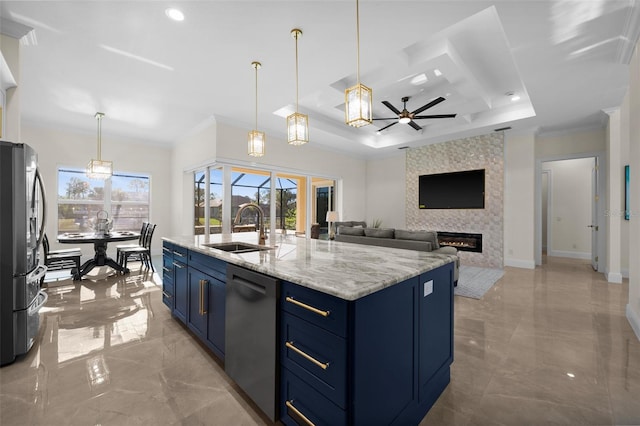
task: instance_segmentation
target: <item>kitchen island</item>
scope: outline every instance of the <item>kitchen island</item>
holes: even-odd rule
[[[453,358],[453,268],[454,256],[277,235],[271,246],[263,250],[230,252],[207,246],[211,244],[238,242],[257,243],[254,233],[226,235],[163,238],[163,299],[175,317],[181,321],[227,365],[232,364],[225,342],[229,342],[229,310],[233,308],[224,301],[228,282],[227,267],[233,265],[278,280],[276,314],[273,319],[275,347],[274,366],[277,382],[272,392],[273,401],[260,402],[247,392],[272,420],[278,419],[287,424],[418,424],[449,382],[449,368]]]

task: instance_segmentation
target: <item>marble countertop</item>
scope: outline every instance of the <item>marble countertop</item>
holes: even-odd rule
[[[173,237],[163,237],[164,240],[203,254],[268,275],[285,280],[347,300],[355,300],[456,260],[456,256],[426,252],[381,247],[341,242],[302,238],[291,235],[284,236],[279,234],[267,240],[270,250],[246,253],[231,253],[204,246],[204,244],[224,242],[241,242],[257,244],[257,233],[236,233],[229,235],[219,234],[211,235],[208,239],[203,236]]]

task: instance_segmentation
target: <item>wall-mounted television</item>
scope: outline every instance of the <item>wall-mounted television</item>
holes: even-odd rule
[[[419,176],[419,209],[483,209],[485,204],[485,169],[473,170],[445,173],[423,175]]]

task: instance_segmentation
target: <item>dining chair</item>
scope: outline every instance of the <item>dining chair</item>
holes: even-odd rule
[[[139,261],[148,269],[150,268],[154,273],[155,271],[152,262],[150,253],[153,234],[156,227],[156,224],[149,224],[145,233],[145,236],[141,245],[143,246],[127,248],[123,248],[120,253],[120,264],[125,268],[127,268],[128,260]]]
[[[143,247],[143,242],[147,231],[149,227],[149,222],[143,222],[141,228],[140,232],[140,236],[137,243],[121,244],[116,246],[117,255],[116,260],[120,265],[124,264],[121,258],[122,254],[122,250],[134,248]]]
[[[47,267],[47,272],[58,270],[71,269],[71,272],[74,276],[74,280],[76,280],[76,274],[80,267],[82,253],[80,248],[74,248],[55,250],[50,250],[50,247],[47,235],[45,233],[43,240],[44,262]],[[46,274],[41,278],[41,285],[43,284]]]

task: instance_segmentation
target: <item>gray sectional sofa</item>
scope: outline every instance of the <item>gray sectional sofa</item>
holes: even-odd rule
[[[436,231],[414,231],[386,228],[370,228],[366,227],[366,223],[361,221],[346,221],[344,222],[334,222],[337,230],[335,240],[337,241],[412,250],[424,251],[444,254],[457,255],[457,249],[453,247],[440,247]],[[459,258],[454,268],[454,282],[457,284],[459,273]]]

